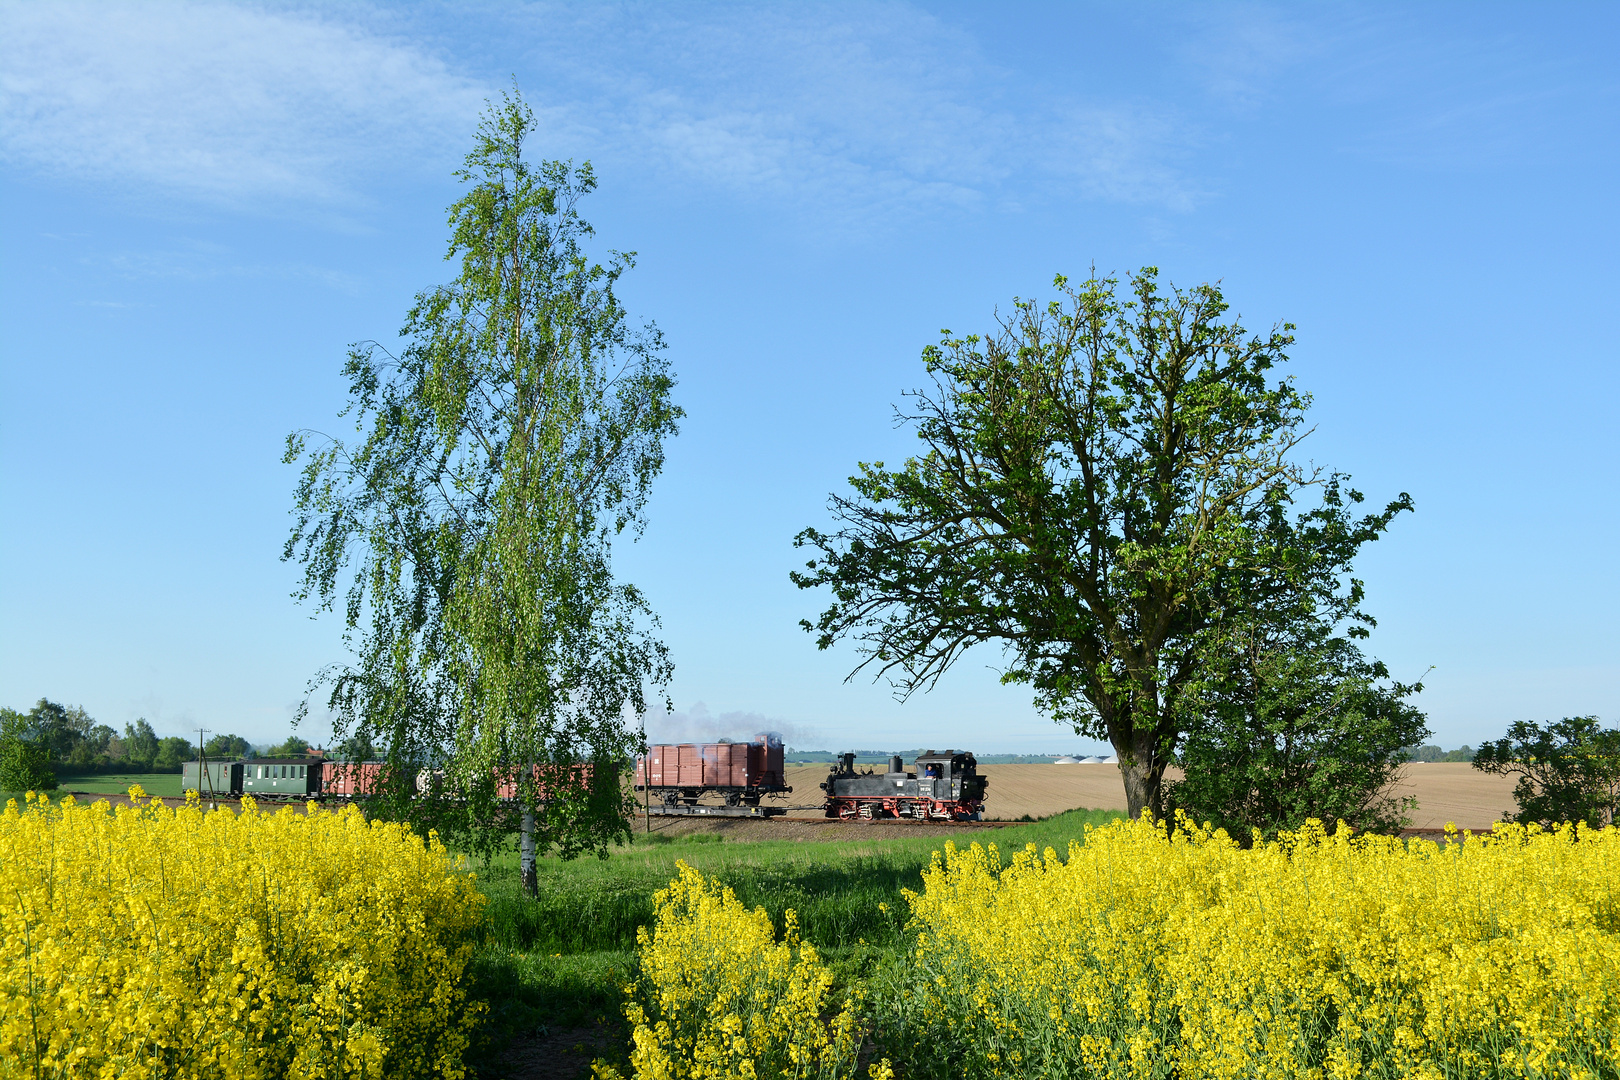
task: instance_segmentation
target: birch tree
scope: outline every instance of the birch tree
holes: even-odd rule
[[[528,160],[523,147],[536,126],[531,110],[515,92],[489,105],[459,177],[468,189],[449,209],[449,260],[460,261],[456,280],[416,296],[395,353],[372,341],[351,347],[345,369],[356,436],[348,441],[304,430],[289,437],[284,460],[303,464],[285,556],[304,568],[298,598],[327,609],[341,602],[354,659],[320,674],[342,738],[371,741],[387,759],[377,810],[466,833],[475,846],[491,847],[520,831],[524,884],[533,889],[537,849],[600,853],[629,828],[620,768],[638,744],[636,719],[669,680],[672,666],[643,593],[612,573],[613,540],[641,533],[648,493],[682,413],[671,397],[674,382],[656,326],[632,324],[614,289],[634,257],[618,251],[595,263],[582,246],[593,235],[577,205],[596,185],[590,164]]]

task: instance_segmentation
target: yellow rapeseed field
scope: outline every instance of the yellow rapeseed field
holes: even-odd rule
[[[466,1000],[463,983],[484,901],[471,878],[431,836],[426,842],[401,825],[367,822],[357,810],[263,813],[245,798],[240,812],[206,811],[196,802],[171,810],[133,790],[136,806],[52,804],[41,796],[7,804],[0,825],[0,1076],[83,1077],[299,1078],[461,1076],[468,1035],[481,1007]]]
[[[872,997],[875,1019],[891,1044],[928,1048],[922,1060],[907,1062],[907,1076],[1266,1078],[1439,1077],[1615,1077],[1620,1074],[1620,831],[1566,827],[1554,833],[1501,824],[1489,835],[1451,837],[1448,843],[1326,833],[1318,824],[1248,850],[1184,820],[1172,841],[1161,824],[1121,821],[1089,832],[1064,855],[1030,846],[1004,862],[995,847],[945,848],[925,873],[922,892],[908,895],[918,936],[910,961]]]
[[[858,1002],[850,1001],[829,1023],[824,1017],[832,978],[812,945],[799,939],[793,912],[787,912],[784,940],[777,942],[770,918],[763,908],[745,909],[730,889],[705,880],[699,872],[680,860],[677,877],[655,897],[656,925],[638,931],[641,971],[639,984],[625,988],[632,999],[625,1010],[634,1032],[631,1062],[636,1080],[683,1080],[784,1077],[829,1080],[856,1076]],[[871,1080],[890,1080],[886,1062],[869,1067]],[[617,1071],[598,1063],[594,1071],[603,1080],[618,1077]]]

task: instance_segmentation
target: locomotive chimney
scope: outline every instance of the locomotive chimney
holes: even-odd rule
[[[888,771],[891,774],[899,774],[904,772],[904,763],[901,755],[890,755]]]

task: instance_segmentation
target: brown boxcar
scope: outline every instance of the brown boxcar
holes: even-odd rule
[[[594,771],[591,763],[578,763],[570,765],[534,765],[533,770],[540,801],[548,799],[548,779],[566,786],[571,772],[574,780],[583,785],[589,786]],[[519,770],[510,770],[497,781],[497,798],[509,800],[517,797],[517,781],[520,774]]]
[[[784,747],[779,736],[762,732],[751,743],[725,742],[702,744],[655,744],[636,761],[635,788],[667,805],[694,804],[707,795],[720,795],[728,805],[757,805],[762,795],[790,793],[784,781]]]
[[[338,798],[350,798],[374,794],[377,788],[377,780],[384,763],[373,761],[326,761],[323,766],[321,792],[324,796]]]

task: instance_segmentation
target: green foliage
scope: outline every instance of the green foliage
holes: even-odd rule
[[[1473,758],[1474,767],[1487,773],[1520,776],[1513,793],[1520,810],[1503,812],[1504,818],[1521,823],[1537,823],[1549,827],[1566,821],[1585,822],[1595,828],[1615,823],[1620,807],[1620,730],[1602,728],[1596,715],[1563,719],[1543,726],[1521,720],[1511,725],[1503,739],[1483,744]]]
[[[8,709],[2,710],[17,738],[38,749],[25,751],[13,749],[12,753],[30,761],[43,753],[47,772],[79,776],[108,772],[179,771],[183,762],[194,757],[194,744],[182,737],[160,738],[144,718],[125,726],[122,736],[109,726],[96,723],[82,707],[66,706],[42,698],[25,714]]]
[[[522,148],[536,121],[522,99],[508,94],[486,112],[460,178],[470,188],[450,209],[449,259],[460,259],[458,279],[418,295],[402,331],[407,346],[396,357],[374,342],[354,346],[345,369],[359,441],[353,445],[300,433],[289,437],[285,461],[305,460],[285,557],[304,563],[300,597],[330,608],[344,592],[344,614],[355,663],[323,674],[341,740],[359,736],[382,750],[389,767],[372,812],[410,818],[487,851],[503,842],[515,823],[496,796],[499,783],[513,783],[541,841],[567,853],[599,851],[626,832],[630,802],[621,788],[618,768],[640,741],[624,716],[645,712],[647,688],[666,685],[672,668],[642,593],[613,579],[612,539],[642,529],[644,505],[681,411],[670,400],[673,382],[656,327],[633,328],[614,290],[632,257],[615,251],[605,265],[592,262],[581,245],[593,234],[576,205],[597,183],[589,164],[526,160]],[[457,799],[412,799],[417,776],[426,767]]]
[[[1092,278],[1076,288],[1057,278],[1062,299],[1043,306],[1021,299],[987,336],[945,334],[922,355],[933,386],[910,396],[915,405],[897,419],[914,427],[925,448],[898,470],[862,463],[852,496],[831,498],[837,533],[806,529],[795,541],[820,553],[792,578],[802,588],[829,586],[833,603],[809,629],[823,648],[852,637],[873,667],[906,694],[931,685],[967,648],[992,641],[1006,648],[1005,681],[1030,684],[1038,705],[1083,735],[1107,738],[1119,755],[1131,812],[1162,813],[1161,782],[1183,732],[1181,698],[1200,670],[1204,633],[1233,570],[1256,566],[1266,555],[1254,523],[1319,477],[1291,462],[1309,400],[1287,380],[1267,381],[1293,340],[1289,323],[1259,335],[1223,319],[1228,307],[1218,286],[1161,290],[1155,268],[1144,268],[1123,291],[1115,278]]]
[[[209,760],[234,760],[248,756],[251,750],[250,745],[246,739],[238,735],[228,733],[214,735],[205,743],[205,750]]]
[[[1256,830],[1269,839],[1315,818],[1331,824],[1340,820],[1359,830],[1394,831],[1406,824],[1405,804],[1386,793],[1406,755],[1405,747],[1428,734],[1424,715],[1406,700],[1423,688],[1392,681],[1382,663],[1364,656],[1358,642],[1375,622],[1362,609],[1363,585],[1349,573],[1360,547],[1378,539],[1410,501],[1403,499],[1378,514],[1355,518],[1349,510],[1364,499],[1335,476],[1328,479],[1319,505],[1291,520],[1282,504],[1263,505],[1248,524],[1260,558],[1232,566],[1210,593],[1210,614],[1199,644],[1200,662],[1181,699],[1183,736],[1179,757],[1186,778],[1170,787],[1170,802],[1246,841]]]
[[[817,840],[716,840],[724,833],[636,834],[633,846],[615,848],[606,860],[541,859],[537,897],[524,896],[516,857],[501,852],[478,869],[479,888],[491,899],[478,975],[490,995],[495,1022],[508,1031],[523,1032],[581,1026],[622,1017],[623,986],[635,963],[636,928],[652,922],[654,892],[667,886],[680,859],[733,887],[744,904],[764,906],[780,932],[788,908],[795,910],[802,931],[832,965],[843,987],[901,959],[910,939],[903,927],[908,910],[900,889],[921,887],[921,872],[946,839],[936,835],[874,841],[862,838],[858,827],[831,827]],[[1031,825],[963,833],[957,843],[993,842],[1009,853],[1029,843],[1066,850],[1069,839],[1119,816],[1116,812],[1077,810]]]
[[[345,761],[371,761],[379,759],[379,751],[369,734],[364,731],[356,731],[338,743],[334,748],[331,756],[334,760]]]
[[[0,708],[0,790],[11,792],[54,790],[58,785],[50,764],[50,744],[39,732],[29,717],[8,708]]]
[[[1395,799],[1387,790],[1406,757],[1403,746],[1426,731],[1424,714],[1404,699],[1422,688],[1391,681],[1382,663],[1366,659],[1352,641],[1324,634],[1320,639],[1257,645],[1251,654],[1224,660],[1231,683],[1212,712],[1191,724],[1180,755],[1186,778],[1170,786],[1169,803],[1244,840],[1257,830],[1266,838],[1301,827],[1307,820],[1342,821],[1360,831],[1395,831],[1409,823],[1404,815],[1416,802]]]
[[[195,759],[196,751],[195,744],[183,737],[166,737],[160,740],[157,752],[153,760],[153,768],[160,771],[178,771],[184,762]]]
[[[304,757],[311,747],[309,743],[301,737],[294,735],[288,737],[283,743],[271,746],[265,750],[264,757]]]
[[[161,743],[151,725],[143,718],[138,718],[133,725],[126,725],[122,742],[123,756],[130,762],[151,766],[158,756]]]

